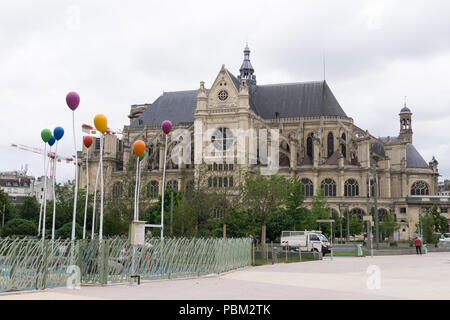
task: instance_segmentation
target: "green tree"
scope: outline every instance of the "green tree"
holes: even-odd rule
[[[436,244],[438,240],[435,236],[434,233],[435,223],[433,215],[429,212],[426,213],[420,217],[420,224],[422,228],[422,233],[424,242],[427,243],[432,244]]]
[[[261,222],[261,243],[265,249],[266,237],[266,227],[269,216],[279,208],[285,206],[289,193],[289,186],[285,177],[276,175],[267,176],[262,174],[258,169],[254,175],[247,173],[241,186],[242,198],[243,204],[257,214],[258,214]]]
[[[18,213],[21,218],[32,221],[37,222],[38,222],[39,217],[40,205],[34,197],[25,197],[24,199],[24,203],[20,205],[18,205]]]
[[[67,239],[71,239],[72,233],[72,222],[68,222],[61,227],[56,230],[55,233],[55,238]],[[78,223],[76,224],[75,225],[75,235],[76,239],[81,239],[83,234],[83,228]]]
[[[380,224],[379,225],[379,229],[382,234],[389,239],[394,233],[396,231],[400,229],[400,225],[398,224],[396,216],[392,214],[390,212],[384,216]]]
[[[286,212],[290,219],[292,226],[292,230],[297,230],[297,228],[302,229],[302,220],[304,216],[305,212],[305,208],[302,206],[304,201],[303,187],[301,182],[298,177],[292,177],[288,179],[288,196],[286,202]]]
[[[17,218],[16,219],[12,219],[8,221],[2,229],[0,234],[4,237],[9,236],[35,236],[37,233],[37,225],[33,222],[29,220]]]
[[[350,234],[353,236],[361,234],[363,230],[363,226],[362,222],[359,217],[355,215],[351,215],[350,218]]]

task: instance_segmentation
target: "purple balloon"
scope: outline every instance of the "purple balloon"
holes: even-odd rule
[[[80,98],[78,94],[75,92],[69,92],[66,96],[66,102],[70,109],[73,111],[77,108],[80,102]]]
[[[163,121],[162,125],[162,129],[163,131],[166,135],[169,134],[172,129],[172,123],[168,120],[164,120],[166,121]]]

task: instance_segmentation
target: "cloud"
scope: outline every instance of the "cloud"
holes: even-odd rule
[[[255,68],[258,82],[262,84],[295,81],[321,80],[323,76],[323,53],[325,53],[326,78],[335,95],[348,115],[354,118],[355,124],[375,135],[396,135],[398,131],[398,113],[402,106],[404,95],[408,96],[408,105],[413,112],[414,143],[427,161],[434,155],[440,160],[440,173],[445,176],[450,176],[450,165],[444,160],[450,157],[444,131],[435,128],[446,128],[450,114],[447,110],[449,103],[447,84],[450,62],[450,22],[447,16],[450,6],[447,1],[324,1],[229,1],[225,3],[208,1],[135,1],[127,3],[120,1],[43,1],[0,3],[0,107],[3,112],[0,123],[7,133],[0,137],[0,169],[5,170],[19,169],[21,163],[28,163],[33,174],[38,175],[43,171],[40,157],[18,151],[8,146],[11,142],[42,146],[39,135],[42,128],[60,125],[66,129],[66,134],[58,148],[64,155],[74,154],[71,113],[64,100],[67,91],[80,92],[81,103],[75,114],[78,148],[81,148],[81,123],[91,123],[95,113],[105,113],[111,127],[120,128],[127,123],[130,104],[153,102],[163,91],[197,89],[201,80],[211,84],[223,63],[236,75],[242,61],[242,52],[245,41],[249,42],[252,63]],[[73,177],[73,165],[60,164],[58,175],[62,181]]]

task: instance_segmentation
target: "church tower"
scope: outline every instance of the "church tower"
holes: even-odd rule
[[[254,70],[251,64],[249,56],[250,54],[250,49],[248,48],[248,44],[246,44],[246,46],[244,50],[244,60],[239,71],[240,71],[240,75],[238,77],[239,80],[246,79],[248,85],[256,85],[256,75],[254,75]]]
[[[404,105],[399,114],[400,118],[400,131],[399,138],[404,141],[411,143],[412,143],[412,135],[413,135],[411,118],[412,114],[411,110],[406,106],[406,101]]]

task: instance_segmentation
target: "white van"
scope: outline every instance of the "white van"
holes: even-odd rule
[[[281,239],[280,241],[282,247],[288,246],[297,248],[302,251],[313,251],[322,252],[323,256],[326,253],[330,252],[330,245],[328,241],[325,236],[324,237],[320,231],[303,231],[282,231]]]

